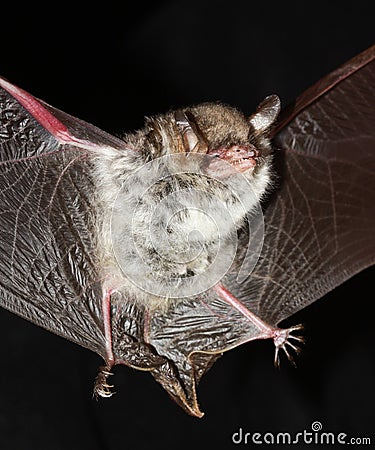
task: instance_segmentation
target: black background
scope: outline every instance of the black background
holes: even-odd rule
[[[42,7],[30,2],[25,6],[15,2],[0,10],[1,74],[38,97],[57,107],[115,134],[141,126],[145,116],[183,105],[216,99],[238,107],[248,113],[268,94],[278,93],[284,106],[315,81],[374,43],[374,26],[371,2],[278,2],[274,5],[268,2],[191,0],[182,2],[162,1],[147,5],[140,1],[129,4],[93,3],[85,9],[78,3],[49,3]],[[370,436],[375,443],[375,363],[372,309],[374,269],[363,272],[289,320],[290,324],[305,322],[307,344],[294,369],[285,360],[280,371],[273,367],[273,347],[271,342],[254,342],[228,352],[203,379],[198,389],[201,408],[206,414],[203,419],[189,417],[173,403],[149,374],[118,366],[112,379],[118,392],[114,397],[96,402],[91,397],[93,381],[101,359],[96,355],[49,333],[5,311],[0,309],[1,368],[0,373],[0,449],[105,449],[152,448],[156,449],[199,448],[209,445],[218,448],[232,448],[231,435],[241,427],[250,433],[309,430],[313,421],[321,421],[324,431],[345,432],[351,437]]]

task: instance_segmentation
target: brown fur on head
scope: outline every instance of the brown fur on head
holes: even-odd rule
[[[248,117],[235,108],[218,103],[206,103],[146,119],[145,128],[133,136],[139,150],[139,138],[146,144],[147,150],[141,145],[145,151],[144,156],[148,160],[171,153],[188,152],[192,150],[184,140],[184,136],[176,114],[182,113],[190,129],[190,136],[194,136],[199,144],[193,151],[205,153],[220,148],[228,148],[234,145],[245,146],[251,144],[257,149],[261,157],[267,156],[270,152],[268,137],[268,132],[276,119],[280,109],[280,102],[277,96],[268,97],[258,106],[257,110],[252,116]]]

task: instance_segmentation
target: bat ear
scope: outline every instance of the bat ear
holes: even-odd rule
[[[277,118],[280,111],[281,105],[280,98],[276,95],[270,95],[263,100],[258,106],[255,113],[249,117],[249,121],[253,128],[253,133],[257,134],[261,134],[267,131],[273,124]]]
[[[208,147],[206,141],[203,136],[200,132],[193,118],[188,118],[187,114],[180,110],[177,110],[174,114],[175,121],[178,129],[180,133],[184,147],[185,153],[196,152],[205,153],[208,151]]]

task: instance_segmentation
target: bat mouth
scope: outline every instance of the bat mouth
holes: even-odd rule
[[[241,173],[249,171],[253,172],[256,167],[259,163],[260,159],[260,154],[258,150],[252,145],[231,145],[233,146],[220,148],[208,151],[207,154],[213,157],[224,161],[230,164],[237,171]],[[215,161],[210,164],[210,169],[214,171]]]

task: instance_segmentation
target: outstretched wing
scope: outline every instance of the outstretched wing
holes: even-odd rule
[[[95,251],[95,231],[92,214],[95,210],[95,188],[92,176],[92,160],[107,151],[129,151],[124,142],[82,121],[57,110],[0,78],[0,305],[50,331],[94,351],[107,360],[107,339],[102,307],[103,293]],[[172,342],[171,354],[158,354],[154,347],[147,345],[143,340],[143,330],[146,319],[143,310],[115,293],[112,298],[111,311],[113,353],[116,363],[122,363],[138,369],[151,371],[173,397],[193,414],[197,413],[191,405],[190,393],[185,394],[184,373],[179,364],[184,362],[184,357],[178,358],[178,348],[174,348]]]
[[[100,304],[102,294],[93,252],[93,233],[91,211],[93,200],[93,184],[90,175],[91,157],[106,147],[117,149],[125,148],[122,141],[47,105],[0,78],[0,305],[36,324],[105,356],[105,346]]]
[[[274,141],[277,167],[280,179],[278,188],[271,198],[265,213],[265,240],[260,260],[251,276],[242,285],[232,281],[230,285],[235,294],[262,318],[269,323],[274,325],[310,304],[352,276],[375,262],[375,108],[375,45],[318,82],[298,98],[293,106],[282,115]]]

